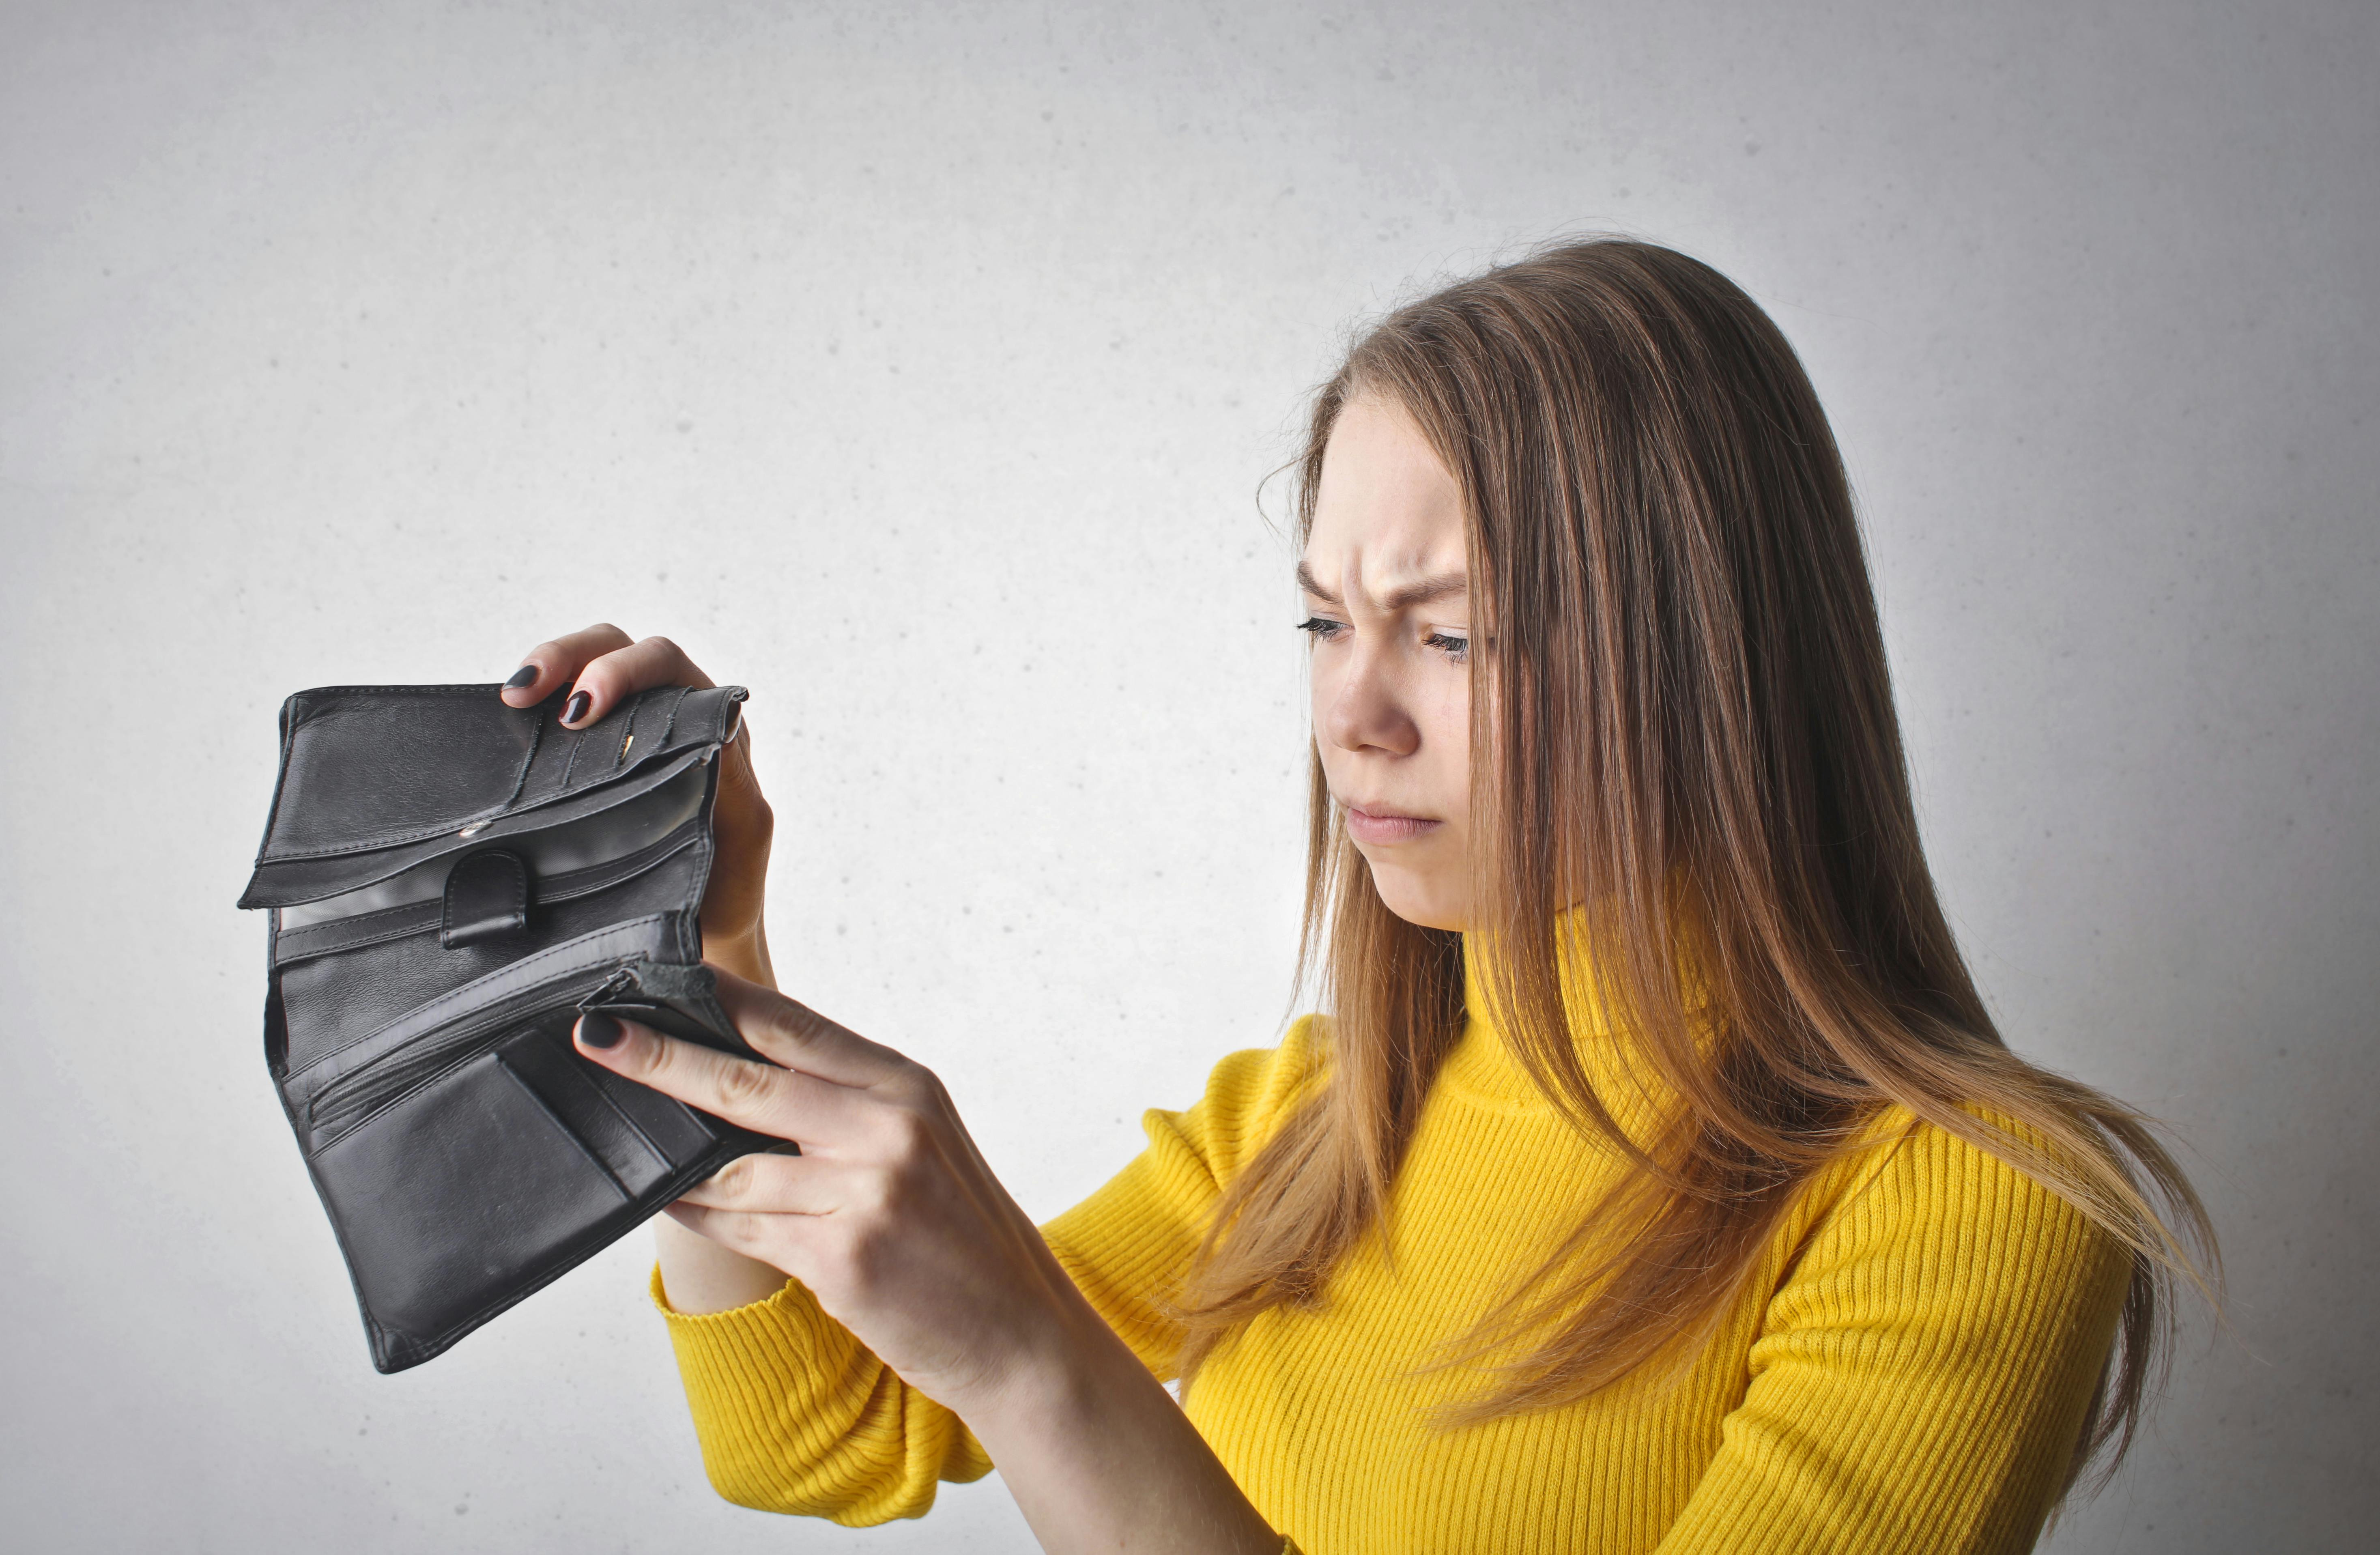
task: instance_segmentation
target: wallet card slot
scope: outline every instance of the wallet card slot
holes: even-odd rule
[[[565,1023],[576,1019],[575,1001],[601,987],[614,974],[609,968],[531,989],[438,1029],[337,1080],[315,1096],[304,1110],[320,1148],[390,1103],[434,1081],[441,1074],[499,1043],[523,1022],[559,1004]]]
[[[563,1129],[587,1149],[628,1198],[638,1197],[672,1174],[673,1163],[612,1100],[587,1072],[591,1067],[562,1046],[566,1035],[558,1040],[540,1030],[521,1040],[505,1044],[497,1052],[498,1063],[551,1113]]]
[[[374,1333],[376,1364],[390,1371],[436,1353],[459,1329],[476,1324],[505,1293],[525,1294],[642,1219],[644,1212],[539,1100],[503,1069],[493,1054],[482,1053],[391,1106],[312,1156],[311,1165]]]
[[[587,1075],[603,1094],[674,1166],[694,1161],[717,1145],[719,1137],[702,1123],[698,1114],[674,1099],[621,1076],[609,1070],[589,1065]]]

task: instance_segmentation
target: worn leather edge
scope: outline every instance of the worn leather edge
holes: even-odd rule
[[[493,810],[448,818],[434,825],[344,843],[334,847],[272,854],[269,850],[285,793],[297,730],[307,698],[403,694],[442,697],[498,694],[502,686],[491,683],[481,686],[324,686],[294,693],[283,701],[279,716],[279,748],[273,794],[249,879],[237,905],[244,909],[292,905],[336,891],[286,896],[263,890],[268,871],[275,866],[391,852],[443,837],[485,817],[489,832],[474,835],[502,834],[504,820],[533,814],[641,774],[655,761],[673,761],[673,775],[688,754],[725,743],[741,726],[741,706],[749,694],[742,686],[682,688],[668,711],[662,738],[652,749],[593,784],[528,807],[510,808],[518,793]],[[699,696],[709,715],[681,726],[684,703]],[[370,883],[370,879],[346,881],[338,890]]]
[[[371,1314],[358,1289],[356,1296],[378,1372],[386,1375],[408,1369],[436,1357],[477,1330],[583,1264],[642,1225],[685,1192],[731,1160],[767,1148],[771,1141],[737,1129],[693,1164],[665,1180],[644,1199],[630,1201],[633,1215],[614,1233],[589,1232],[581,1239],[587,1244],[565,1256],[533,1281],[497,1298],[436,1335],[422,1337],[383,1324]],[[719,1128],[733,1127],[713,1119]]]
[[[538,811],[625,777],[653,762],[701,747],[722,744],[739,717],[735,711],[748,695],[742,686],[650,687],[586,728],[559,732],[582,738],[626,711],[631,721],[646,702],[672,690],[662,735],[650,749],[623,763],[616,755],[602,777],[527,806],[517,806],[521,783],[541,740],[552,699],[537,708],[536,735],[506,799],[495,806],[451,815],[402,831],[358,836],[326,846],[273,851],[271,822],[256,858],[257,867],[381,851],[436,838],[466,825]],[[698,698],[708,716],[680,731],[677,719],[686,701]],[[291,724],[284,747],[291,745],[302,719]],[[282,757],[285,774],[289,750],[285,747]],[[484,688],[492,696],[501,688],[492,685]],[[329,692],[308,692],[298,696],[325,695]],[[508,710],[528,714],[530,709]]]
[[[360,889],[445,855],[491,845],[512,836],[586,818],[631,801],[662,786],[704,759],[709,747],[696,746],[545,805],[520,809],[492,820],[468,838],[450,832],[384,849],[264,863],[255,869],[238,905],[245,908],[293,906]]]

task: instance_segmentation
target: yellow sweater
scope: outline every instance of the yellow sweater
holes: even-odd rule
[[[1900,1114],[1884,1119],[1871,1145],[1819,1175],[1777,1229],[1759,1272],[1714,1340],[1682,1374],[1629,1382],[1580,1404],[1449,1431],[1429,1423],[1433,1406],[1476,1390],[1477,1378],[1416,1371],[1443,1340],[1464,1332],[1517,1269],[1532,1268],[1619,1159],[1559,1119],[1492,1029],[1475,1019],[1438,1079],[1391,1197],[1393,1267],[1376,1236],[1335,1270],[1323,1311],[1267,1313],[1217,1351],[1188,1392],[1186,1411],[1257,1508],[1309,1555],[1560,1552],[2004,1551],[2029,1549],[2057,1492],[2114,1332],[2129,1274],[2128,1256],[2060,1200],[1973,1148]],[[990,1465],[962,1423],[887,1370],[796,1283],[756,1305],[703,1318],[669,1313],[657,1273],[653,1288],[668,1320],[712,1484],[731,1500],[859,1525],[925,1512],[939,1479],[973,1480]],[[1278,1049],[1229,1055],[1188,1112],[1147,1113],[1148,1149],[1098,1193],[1045,1229],[1051,1246],[1095,1306],[1160,1377],[1170,1378],[1177,1333],[1160,1313],[1220,1191],[1317,1077],[1311,1027],[1301,1021]],[[1608,1036],[1582,1050],[1602,1095],[1627,1092]]]

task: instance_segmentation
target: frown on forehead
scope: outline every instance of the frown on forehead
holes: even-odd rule
[[[1351,589],[1376,603],[1463,572],[1465,553],[1463,507],[1459,488],[1408,412],[1393,400],[1365,393],[1347,402],[1333,427],[1325,454],[1300,575],[1333,599]]]

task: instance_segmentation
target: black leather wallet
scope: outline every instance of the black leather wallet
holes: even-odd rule
[[[559,725],[559,700],[515,711],[488,686],[315,688],[283,704],[279,779],[257,866],[238,905],[270,910],[267,1064],[349,1268],[379,1371],[417,1366],[621,1236],[735,1156],[774,1145],[584,1061],[569,1040],[578,1013],[601,1006],[689,1039],[747,1055],[701,963],[698,910],[713,856],[710,820],[722,748],[738,731],[742,687],[648,689],[582,730]]]

